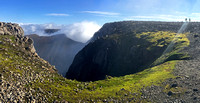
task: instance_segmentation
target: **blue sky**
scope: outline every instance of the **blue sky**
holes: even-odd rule
[[[26,35],[33,34],[37,34],[43,36],[48,36],[44,33],[44,29],[56,28],[60,29],[59,33],[64,33],[67,37],[80,42],[87,42],[93,35],[97,31],[102,27],[102,25],[108,22],[121,21],[128,20],[163,21],[184,21],[186,17],[191,19],[193,21],[200,21],[200,0],[0,0],[0,21],[6,22],[10,22],[19,23],[23,29]]]
[[[1,0],[0,13],[0,21],[10,22],[25,23],[35,23],[42,24],[47,23],[66,24],[70,24],[78,22],[87,21],[92,21],[102,25],[107,22],[119,21],[128,20],[143,20],[178,21],[184,20],[185,17],[191,17],[192,20],[200,20],[200,0],[142,0]]]
[[[200,6],[200,1],[196,0],[1,0],[0,13],[0,20],[6,22],[29,23],[38,23],[40,24],[45,23],[68,24],[84,21],[92,21],[96,22],[101,25],[107,22],[117,21],[130,20],[154,20],[169,21],[184,20],[184,17],[190,17],[194,20],[200,20]]]

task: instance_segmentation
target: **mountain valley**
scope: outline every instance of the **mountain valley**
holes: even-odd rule
[[[24,36],[23,30],[18,24],[10,23],[0,22],[0,102],[32,102],[30,103],[39,102],[71,103],[82,102],[92,103],[95,102],[109,102],[119,103],[130,102],[139,103],[154,102],[161,103],[165,102],[169,103],[172,102],[195,103],[200,102],[200,84],[199,67],[200,61],[199,57],[200,29],[200,22],[167,22],[145,21],[122,21],[120,22],[106,23],[99,31],[95,33],[93,37],[85,47],[83,44],[73,42],[61,34],[47,37],[40,37],[37,35]],[[60,71],[56,69],[57,67],[50,65],[59,61],[54,56],[61,53],[65,54],[59,63],[66,64],[70,62],[66,59],[73,58],[69,55],[76,55],[66,75],[66,78],[57,73]],[[64,44],[81,46],[84,48],[78,50],[70,48]],[[184,24],[188,26],[178,33]],[[71,50],[74,54],[66,53]],[[47,55],[43,57],[41,54]]]

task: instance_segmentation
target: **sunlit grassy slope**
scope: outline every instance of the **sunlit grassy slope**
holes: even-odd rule
[[[177,54],[183,46],[188,46],[190,41],[186,38],[186,34],[181,34],[176,42],[175,49],[169,53],[170,55],[164,57],[157,61],[159,65],[149,68],[141,72],[134,74],[118,77],[113,77],[107,76],[107,79],[93,82],[80,82],[75,80],[71,80],[64,78],[56,73],[44,68],[43,63],[29,59],[30,57],[18,50],[12,45],[8,43],[0,44],[0,73],[2,73],[7,80],[20,81],[17,79],[9,77],[11,71],[18,74],[23,78],[27,76],[26,74],[32,73],[33,78],[37,73],[40,77],[30,81],[25,84],[23,88],[27,88],[27,92],[32,89],[35,91],[32,95],[40,95],[48,98],[48,102],[59,101],[80,102],[86,101],[91,102],[113,102],[120,101],[124,102],[128,101],[135,102],[147,102],[150,100],[144,99],[140,99],[142,94],[141,89],[153,85],[167,87],[161,83],[167,79],[176,77],[172,73],[178,60],[188,56],[186,56],[183,52],[180,58],[171,59],[167,59],[170,57]],[[141,36],[145,36],[145,40],[146,39],[154,44],[152,46],[163,46],[172,41],[175,35],[176,34],[172,32],[161,31],[157,32],[147,32],[140,34],[135,35],[139,38],[141,38]],[[15,36],[0,36],[0,41],[4,41],[5,38],[10,38],[13,44],[15,41]],[[17,67],[19,65],[24,68],[18,69]],[[151,46],[147,48],[147,49],[151,50]],[[158,44],[158,40],[163,40],[160,42]]]

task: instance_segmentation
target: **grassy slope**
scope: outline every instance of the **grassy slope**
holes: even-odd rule
[[[0,43],[0,48],[7,48],[7,51],[0,51],[0,73],[3,73],[5,78],[9,76],[9,72],[3,72],[6,71],[12,71],[21,75],[25,74],[26,68],[22,69],[17,69],[15,65],[22,65],[27,68],[28,66],[32,68],[33,73],[38,74],[44,74],[41,77],[24,86],[27,88],[31,88],[35,90],[35,96],[38,93],[49,98],[48,100],[51,101],[57,100],[59,101],[66,100],[71,102],[86,101],[100,101],[98,102],[113,100],[126,101],[130,100],[139,102],[140,101],[146,102],[149,100],[139,100],[142,94],[140,90],[148,86],[157,85],[164,86],[161,84],[165,79],[174,78],[172,72],[175,68],[176,60],[168,61],[164,63],[145,70],[141,72],[134,74],[124,76],[120,77],[109,77],[105,80],[102,80],[94,82],[79,82],[75,80],[70,80],[66,79],[54,72],[49,72],[49,70],[41,69],[43,64],[36,62],[32,63],[33,61],[28,60],[21,55],[25,55],[19,51],[16,51],[14,47],[9,44],[4,45]],[[146,32],[148,33],[137,34],[138,38],[141,36],[146,36],[149,41],[154,42],[154,46],[161,46],[166,44],[164,43],[160,44],[156,44],[156,41],[163,38],[167,41],[171,41],[175,35],[175,33],[167,32]],[[182,46],[189,45],[189,42],[184,33],[178,40],[177,47],[175,47],[180,49]],[[11,36],[0,36],[1,42],[3,38],[10,38],[14,42],[15,37]],[[176,52],[172,51],[171,54],[172,55],[176,54],[178,51],[177,49]],[[41,93],[38,88],[40,88],[44,91]],[[167,60],[168,56],[165,57],[163,61]],[[146,48],[151,50],[151,47]],[[183,40],[185,42],[179,42]],[[152,34],[149,36],[146,35]]]

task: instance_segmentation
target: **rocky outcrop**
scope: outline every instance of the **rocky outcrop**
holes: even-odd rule
[[[14,35],[23,36],[24,35],[24,31],[23,30],[18,24],[8,23],[0,22],[0,35]]]
[[[30,38],[26,36],[24,36],[24,32],[22,28],[17,24],[9,23],[0,22],[0,35],[14,35],[16,37],[16,41],[18,46],[20,45],[21,50],[28,51],[27,53],[31,55],[32,55],[36,56],[37,54],[35,51],[35,49],[33,45],[33,40]],[[13,45],[15,45],[14,43]]]

